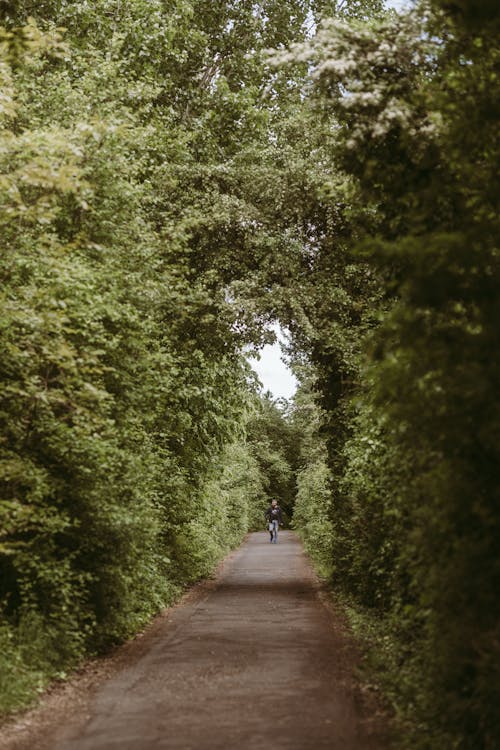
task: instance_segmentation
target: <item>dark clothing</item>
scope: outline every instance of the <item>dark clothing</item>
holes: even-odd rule
[[[274,507],[271,505],[266,511],[266,519],[270,522],[276,520],[279,524],[283,524],[281,510],[279,506]]]

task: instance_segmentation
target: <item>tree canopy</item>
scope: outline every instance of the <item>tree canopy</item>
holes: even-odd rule
[[[128,637],[190,582],[208,574],[219,558],[261,522],[266,502],[277,497],[368,644],[372,668],[395,712],[402,747],[492,750],[500,740],[498,445],[498,177],[498,12],[493,2],[423,0],[403,13],[385,10],[380,0],[198,0],[42,0],[13,0],[0,8],[0,226],[2,230],[0,345],[0,488],[0,711],[26,704],[40,688],[84,658]],[[289,356],[301,386],[288,406],[259,395],[244,352],[270,340],[269,326],[278,320],[290,333]]]

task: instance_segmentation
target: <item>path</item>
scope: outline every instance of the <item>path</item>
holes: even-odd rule
[[[381,750],[385,745],[367,730],[368,723],[362,716],[345,663],[349,648],[332,615],[318,597],[318,585],[297,537],[291,532],[281,532],[278,545],[270,545],[264,533],[253,534],[226,563],[214,586],[192,601],[179,606],[157,632],[141,658],[123,668],[95,693],[84,725],[70,727],[52,745],[53,750],[284,750]]]

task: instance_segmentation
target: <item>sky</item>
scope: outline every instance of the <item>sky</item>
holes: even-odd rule
[[[281,348],[278,342],[272,345],[266,345],[260,352],[260,361],[253,358],[249,359],[251,366],[256,372],[263,386],[263,392],[269,390],[273,394],[274,398],[285,398],[288,400],[293,396],[297,387],[297,382],[290,370],[283,361]],[[284,340],[280,329],[277,325],[274,329],[279,339]]]
[[[393,8],[397,10],[400,10],[411,5],[411,0],[385,0],[385,5],[389,8]]]

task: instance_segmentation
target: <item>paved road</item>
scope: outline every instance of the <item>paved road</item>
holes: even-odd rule
[[[141,658],[115,675],[96,692],[85,724],[71,729],[52,746],[57,750],[316,750],[323,747],[333,750],[382,750],[384,744],[373,735],[373,723],[362,716],[346,668],[346,642],[334,617],[319,599],[317,582],[297,537],[291,532],[281,532],[278,545],[269,545],[266,533],[254,534],[228,559],[212,589],[174,609]]]

